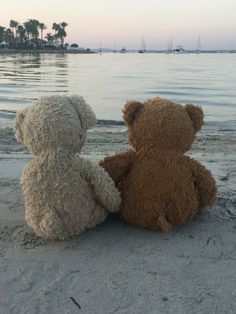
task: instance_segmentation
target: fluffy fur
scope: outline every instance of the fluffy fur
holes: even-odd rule
[[[201,107],[190,105],[182,106],[161,98],[154,98],[143,103],[135,101],[129,101],[125,106],[123,112],[128,128],[128,137],[133,149],[104,158],[100,163],[114,180],[121,191],[122,195],[121,216],[131,224],[151,229],[160,229],[164,231],[170,230],[173,225],[183,223],[192,217],[200,210],[212,206],[216,198],[216,188],[215,181],[210,172],[202,165],[184,154],[191,146],[195,138],[196,132],[200,129],[203,122],[203,113]]]
[[[82,97],[76,96],[66,97],[58,96],[40,98],[36,103],[17,114],[15,129],[16,138],[28,146],[29,150],[38,157],[29,162],[22,173],[21,182],[25,200],[26,216],[27,223],[39,236],[49,239],[64,239],[79,234],[88,228],[93,227],[105,220],[108,213],[117,211],[120,204],[120,196],[112,180],[102,167],[80,157],[79,154],[86,140],[86,131],[95,124],[96,118],[91,108],[87,105]]]

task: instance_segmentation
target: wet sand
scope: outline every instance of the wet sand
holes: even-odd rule
[[[0,129],[0,313],[32,314],[37,313],[141,313],[174,313],[178,314],[219,313],[235,313],[236,303],[236,154],[236,130],[224,129],[214,125],[204,127],[193,146],[190,155],[204,164],[212,171],[216,179],[218,188],[218,200],[213,208],[197,216],[185,225],[177,227],[170,233],[164,233],[139,229],[129,225],[113,215],[99,226],[69,241],[59,242],[49,242],[35,236],[24,222],[24,205],[19,184],[20,174],[24,166],[32,157],[25,147],[14,139],[12,129]],[[100,125],[89,132],[87,144],[83,151],[83,155],[96,161],[104,156],[128,147],[125,126],[104,126]]]

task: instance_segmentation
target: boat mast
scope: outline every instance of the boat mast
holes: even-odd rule
[[[141,44],[141,49],[137,52],[142,53],[144,53],[146,50],[145,42],[143,33],[142,35]]]
[[[144,53],[146,50],[145,39],[144,41],[144,36],[142,33],[142,49]]]
[[[102,54],[102,41],[100,39],[99,46],[99,54]]]
[[[172,52],[173,48],[173,38],[170,39],[169,47],[170,53]]]
[[[171,53],[173,49],[173,38],[168,39],[170,38],[168,38],[167,43],[167,53]]]
[[[197,52],[199,52],[200,54],[201,50],[201,39],[199,34],[197,44]]]

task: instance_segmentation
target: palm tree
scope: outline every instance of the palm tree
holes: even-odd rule
[[[54,40],[54,36],[50,33],[47,33],[45,37],[48,41],[53,41]]]
[[[13,37],[14,37],[12,42],[14,42],[15,47],[16,45],[16,38],[17,36],[16,29],[19,24],[18,22],[14,20],[10,20],[10,21],[9,25],[11,29],[12,27],[13,33]]]
[[[7,43],[11,45],[14,40],[14,34],[10,28],[9,28],[5,30],[4,38]]]
[[[67,35],[65,31],[61,26],[58,31],[57,35],[60,40],[62,46],[64,46],[64,39],[66,36]]]
[[[44,23],[39,23],[39,28],[41,32],[41,41],[43,41],[43,31],[48,28],[47,27]]]
[[[67,25],[68,27],[68,23],[64,22],[62,22],[61,25],[63,28],[64,30]]]
[[[40,24],[38,20],[34,19],[29,19],[29,23],[31,24],[31,32],[32,36],[36,41],[38,37],[39,35],[39,30],[38,32],[39,24]]]
[[[9,23],[10,28],[14,29],[13,30],[14,36],[16,39],[16,29],[19,24],[18,22],[14,20],[10,20],[10,25]]]
[[[30,19],[24,23],[24,26],[26,30],[28,36],[28,40],[30,40],[30,38],[35,40],[36,42],[39,35],[39,30],[38,32],[39,24],[40,24],[38,20],[34,19]]]
[[[57,43],[58,43],[57,39],[59,38],[58,33],[60,29],[60,24],[58,24],[54,22],[52,26],[52,29],[55,31],[54,36],[55,40],[56,38]]]
[[[29,41],[30,40],[30,36],[32,28],[32,26],[30,22],[28,21],[27,21],[23,23],[24,26],[27,34],[28,40]]]
[[[1,26],[0,27],[0,41],[1,43],[4,39],[5,27]]]
[[[64,47],[64,40],[67,35],[66,30],[65,32],[65,27],[69,26],[68,25],[68,23],[64,22],[63,21],[60,25],[62,26],[63,32],[61,32],[61,36],[62,34],[61,39],[62,44]]]
[[[65,32],[65,27],[69,25],[65,22],[61,22],[63,23],[53,23],[52,29],[55,31],[54,37],[57,38],[59,38],[61,42],[61,45],[64,46],[64,39],[67,35],[66,30]]]
[[[20,24],[17,28],[17,32],[19,35],[20,42],[23,43],[26,39],[27,38],[26,35],[26,29],[21,25]]]
[[[52,26],[52,28],[55,32],[55,33],[59,30],[60,26],[61,25],[54,22]]]

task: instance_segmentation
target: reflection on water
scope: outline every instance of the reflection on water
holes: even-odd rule
[[[27,54],[17,54],[7,55],[4,54],[0,56],[0,109],[16,110],[30,103],[41,95],[59,92],[68,92],[67,67],[67,54],[61,55]]]
[[[0,109],[17,110],[29,104],[35,99],[46,94],[69,93],[82,95],[93,108],[99,118],[114,119],[121,119],[121,108],[127,99],[138,99],[142,100],[159,95],[181,103],[197,103],[202,105],[206,114],[207,121],[219,121],[236,120],[236,92],[235,88],[236,76],[236,54],[194,54],[176,55],[154,54],[126,54],[81,55],[53,54],[6,54],[0,55]]]

